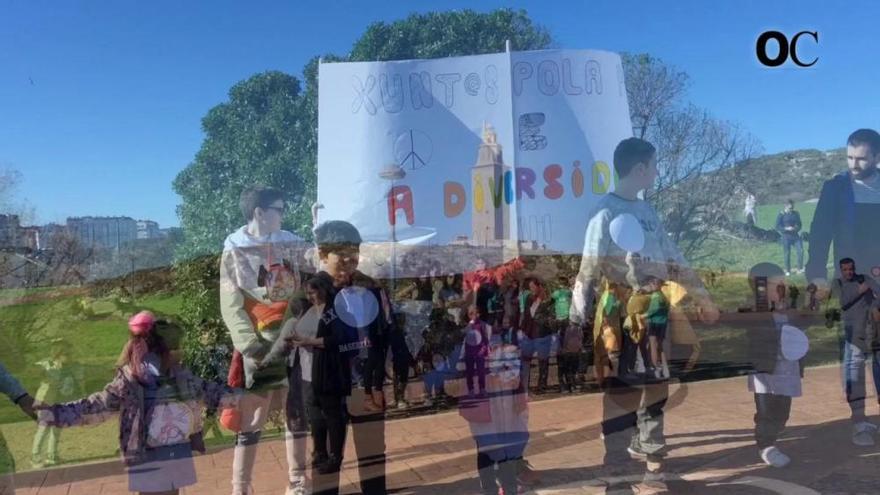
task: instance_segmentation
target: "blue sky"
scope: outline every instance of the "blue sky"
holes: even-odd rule
[[[57,2],[0,0],[0,168],[13,167],[24,175],[18,196],[36,207],[39,222],[60,221],[71,215],[121,215],[158,220],[162,226],[178,225],[174,207],[181,201],[171,190],[171,181],[192,159],[201,142],[200,118],[213,106],[225,100],[229,86],[259,71],[276,69],[299,75],[306,60],[321,53],[345,54],[371,21],[394,21],[416,11],[474,8],[485,11],[504,6],[526,9],[532,18],[549,29],[561,47],[650,53],[687,72],[691,79],[689,99],[718,117],[738,123],[759,139],[767,153],[800,148],[828,149],[841,146],[850,130],[860,127],[880,127],[880,99],[876,94],[880,73],[876,52],[877,22],[880,7],[864,1],[829,6],[822,2],[696,1],[486,2],[235,2],[107,1]],[[755,38],[769,28],[792,34],[804,30],[818,30],[820,45],[804,44],[802,58],[821,57],[814,69],[763,69],[754,57]]]

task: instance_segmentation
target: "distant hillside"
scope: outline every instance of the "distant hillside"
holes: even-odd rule
[[[744,184],[755,193],[758,204],[779,204],[789,199],[800,202],[818,197],[823,182],[839,172],[846,170],[845,148],[827,151],[811,150],[797,150],[759,157],[739,166],[738,171],[744,180]]]

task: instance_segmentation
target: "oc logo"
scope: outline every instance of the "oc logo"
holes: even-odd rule
[[[816,64],[818,57],[807,63],[801,60],[798,56],[797,48],[802,36],[805,35],[813,39],[815,44],[819,44],[819,36],[817,31],[802,31],[796,34],[789,40],[786,35],[778,31],[766,31],[759,36],[756,43],[756,56],[761,64],[768,67],[778,67],[782,65],[790,58],[798,67],[810,67]],[[774,57],[768,56],[767,51],[768,45],[772,40],[778,45],[778,54]]]

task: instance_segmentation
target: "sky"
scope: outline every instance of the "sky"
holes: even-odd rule
[[[880,4],[854,2],[690,1],[497,2],[417,1],[358,2],[108,1],[53,2],[38,0],[0,0],[0,169],[11,168],[23,174],[17,197],[35,207],[37,223],[63,222],[67,216],[122,215],[158,221],[162,227],[179,225],[175,209],[181,200],[170,187],[175,176],[191,162],[204,137],[199,122],[209,109],[226,100],[231,85],[264,70],[280,70],[299,76],[303,66],[312,56],[330,53],[345,54],[370,23],[405,18],[409,13],[470,8],[485,12],[498,7],[524,8],[535,22],[547,28],[560,48],[580,48],[651,54],[690,75],[687,100],[749,131],[768,153],[804,148],[828,149],[842,147],[849,132],[859,127],[880,127],[880,99],[875,94],[880,75],[875,39]],[[755,39],[771,28],[792,35],[803,30],[819,32],[818,46],[809,39],[799,47],[802,60],[820,59],[812,68],[764,68],[755,59]]]

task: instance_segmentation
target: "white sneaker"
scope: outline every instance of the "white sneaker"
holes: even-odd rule
[[[305,476],[296,476],[294,480],[290,481],[287,488],[286,487],[285,495],[307,495],[306,484],[306,480]]]
[[[296,485],[291,484],[287,488],[284,495],[308,495],[306,489],[304,485]]]
[[[782,452],[775,446],[771,446],[761,450],[759,454],[764,463],[771,467],[782,468],[789,464],[791,459],[787,455]]]
[[[877,426],[865,421],[858,423],[853,426],[852,443],[857,446],[866,447],[870,447],[875,445],[874,435],[877,430]]]
[[[786,277],[791,276],[791,272],[790,271],[786,271],[785,274]]]

